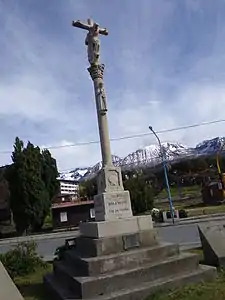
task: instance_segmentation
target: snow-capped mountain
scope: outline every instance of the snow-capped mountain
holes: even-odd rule
[[[88,176],[90,172],[93,169],[90,167],[86,167],[88,168],[77,168],[73,170],[67,172],[63,172],[59,173],[58,179],[61,180],[71,180],[79,182],[80,180],[86,176]]]
[[[93,166],[90,171],[88,177],[89,175],[89,178],[96,175],[96,174],[102,167],[102,162],[99,162]],[[119,157],[115,155],[112,155],[112,161],[114,166],[121,166],[121,160],[123,160]]]
[[[212,139],[204,141],[200,143],[194,148],[190,148],[179,143],[170,143],[168,142],[162,143],[162,146],[166,160],[171,162],[188,157],[193,157],[205,155],[210,155],[215,153],[219,150],[221,146],[225,141],[225,137],[217,137]],[[157,145],[150,145],[140,149],[139,149],[129,154],[123,158],[113,155],[112,158],[113,163],[115,166],[119,166],[123,169],[127,169],[132,168],[158,165],[161,160],[160,151],[160,147]],[[73,170],[66,173],[60,173],[59,179],[62,179],[78,181],[91,178],[96,175],[101,168],[103,163],[99,162],[92,167],[81,168],[77,168]]]
[[[139,149],[134,152],[131,153],[122,160],[121,165],[125,167],[126,166],[130,167],[131,166],[153,165],[159,164],[161,160],[161,156],[160,149],[159,145],[150,145],[143,148],[144,149]],[[192,154],[193,150],[179,143],[172,143],[164,142],[166,143],[162,143],[162,148],[164,152],[164,155],[168,161]]]
[[[225,142],[225,138],[223,137],[218,137],[208,140],[206,140],[198,144],[197,145],[195,149],[200,155],[211,154],[212,152],[212,154],[218,151],[223,143]]]
[[[85,178],[91,178],[96,175],[99,170],[100,170],[102,166],[102,162],[98,162],[97,164],[92,167],[77,168],[73,170],[67,172],[63,172],[59,173],[58,179],[61,180],[80,181]],[[115,166],[120,166],[121,158],[115,155],[112,155],[112,161]]]

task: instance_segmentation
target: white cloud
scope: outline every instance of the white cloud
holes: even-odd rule
[[[1,71],[0,76],[0,122],[2,130],[2,150],[11,149],[16,134],[25,140],[29,139],[37,145],[64,146],[89,141],[98,140],[98,131],[92,83],[87,70],[87,61],[84,43],[85,32],[71,27],[71,20],[93,16],[101,24],[108,27],[110,34],[102,39],[102,61],[106,63],[105,82],[108,101],[110,134],[111,138],[147,133],[149,124],[153,126],[155,131],[224,118],[223,111],[225,100],[225,61],[224,14],[221,8],[222,0],[212,7],[209,0],[201,1],[187,0],[178,5],[178,1],[153,0],[144,0],[137,4],[129,0],[123,1],[115,0],[110,5],[102,0],[93,5],[91,1],[68,1],[58,0],[54,7],[41,0],[35,10],[31,8],[28,0],[24,0],[22,4],[1,4],[0,17],[4,24],[2,38],[0,42]],[[60,169],[65,169],[93,164],[100,160],[100,148],[97,143],[84,146],[74,147],[64,147],[50,150],[56,158]],[[223,123],[181,131],[176,131],[160,135],[163,141],[177,141],[192,146],[204,139],[224,134]],[[120,156],[124,156],[140,147],[156,142],[152,135],[145,137],[112,142],[112,152]],[[0,163],[5,164],[9,159],[9,154],[0,154]]]
[[[81,166],[86,167],[89,165],[94,165],[100,158],[100,145],[98,144],[82,145],[76,146],[75,147],[73,142],[69,142],[69,141],[64,140],[59,143],[61,144],[53,145],[43,145],[42,148],[48,148],[50,147],[50,150],[53,156],[58,158],[57,159],[57,165],[62,168],[60,169],[66,170],[70,170],[72,166],[72,168],[76,168],[77,166]],[[71,164],[71,156],[74,160],[74,163]],[[52,146],[53,148],[52,150],[51,148]]]

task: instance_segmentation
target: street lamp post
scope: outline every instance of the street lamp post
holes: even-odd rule
[[[174,224],[174,216],[172,200],[170,189],[168,178],[166,165],[166,161],[165,158],[164,153],[161,142],[158,136],[152,127],[153,126],[149,126],[149,130],[154,134],[158,142],[160,149],[161,158],[164,171],[164,174],[166,186],[169,201],[170,211],[171,215],[173,224]]]

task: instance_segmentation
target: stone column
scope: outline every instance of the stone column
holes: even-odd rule
[[[103,64],[96,64],[98,65],[93,65],[88,68],[88,70],[90,74],[93,81],[96,103],[98,122],[100,141],[101,146],[102,160],[103,167],[108,166],[112,166],[112,162],[110,146],[109,134],[108,125],[107,115],[106,98],[104,91],[103,77],[105,65]],[[103,99],[104,103],[100,103]],[[102,95],[101,93],[102,90]]]
[[[99,172],[97,180],[98,194],[94,198],[95,215],[96,221],[116,220],[123,218],[131,217],[132,213],[129,192],[124,190],[122,179],[121,170],[119,167],[115,167],[112,163],[107,116],[107,106],[106,95],[104,89],[103,77],[105,64],[92,64],[88,69],[94,84],[94,87],[96,103],[100,139],[102,156],[102,168]]]
[[[121,236],[123,234],[136,233],[140,231],[152,228],[152,221],[151,216],[137,217],[133,217],[129,191],[124,190],[122,179],[121,168],[113,166],[111,156],[109,135],[107,115],[107,103],[104,88],[103,78],[105,65],[100,63],[100,46],[99,35],[108,35],[108,30],[105,28],[100,28],[98,24],[89,19],[88,22],[84,23],[80,21],[73,21],[72,26],[83,29],[88,31],[85,41],[85,45],[87,46],[88,60],[90,64],[88,71],[93,81],[96,103],[98,122],[102,159],[102,167],[99,172],[97,180],[98,192],[94,198],[95,220],[97,222],[89,222],[81,223],[79,228],[80,230],[81,237],[98,238],[116,236]]]

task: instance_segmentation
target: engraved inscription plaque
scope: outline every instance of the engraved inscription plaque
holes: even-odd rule
[[[133,216],[131,206],[129,195],[129,191],[122,191],[118,192],[104,193],[94,196],[94,200],[95,218],[96,221],[104,221],[115,220],[124,218],[128,218]]]
[[[134,233],[134,234],[125,235],[122,237],[123,241],[123,244],[124,250],[127,250],[139,247],[140,245],[139,235],[138,233]]]
[[[113,193],[115,194],[110,194],[110,199],[106,202],[107,208],[108,213],[113,215],[117,215],[118,217],[122,217],[126,214],[129,214],[130,210],[131,212],[129,198],[123,196],[126,194],[117,193]]]

